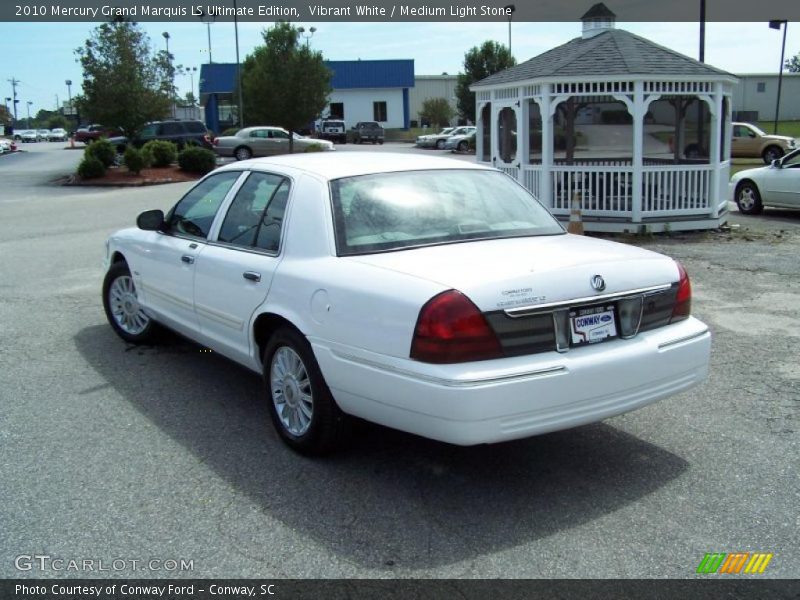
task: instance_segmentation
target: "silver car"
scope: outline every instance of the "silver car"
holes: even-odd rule
[[[282,128],[265,126],[255,126],[239,130],[235,135],[218,137],[214,141],[215,152],[222,157],[233,157],[239,160],[246,160],[253,157],[287,154],[290,152],[289,147],[290,136],[289,132]],[[334,150],[333,142],[303,137],[295,133],[293,141],[293,153],[299,153],[306,152],[310,147],[316,145],[321,146],[326,151]]]

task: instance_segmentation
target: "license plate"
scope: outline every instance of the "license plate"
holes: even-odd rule
[[[573,345],[580,345],[600,342],[617,336],[617,330],[613,306],[599,306],[570,311],[570,322],[571,340]]]

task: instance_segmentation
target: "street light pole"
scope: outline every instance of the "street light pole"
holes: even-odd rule
[[[32,101],[27,101],[27,128],[29,129],[31,128],[30,119],[31,121],[30,112],[30,108],[33,103]]]
[[[513,13],[515,12],[516,8],[514,4],[509,4],[504,7],[508,17],[508,42],[509,56],[511,53],[511,24]]]
[[[304,27],[300,26],[297,30],[306,41],[306,48],[310,47],[309,46],[309,41],[316,31],[316,27],[310,27],[308,31],[308,35],[306,35],[306,31]]]
[[[234,14],[235,38],[236,61],[237,67],[237,78],[239,114],[238,115],[239,126],[244,128],[243,107],[243,99],[241,75],[241,67],[239,51],[238,22],[238,16],[237,1],[233,0]]]
[[[780,30],[782,24],[783,26],[783,38],[779,70],[778,86],[776,104],[774,123],[773,133],[777,135],[777,126],[779,118],[779,110],[782,86],[782,77],[784,66],[785,49],[788,24],[788,20],[772,20],[768,22],[770,28]]]
[[[212,51],[211,38],[210,31],[211,26],[215,21],[215,16],[207,13],[204,10],[200,16],[201,21],[207,26],[207,36],[208,48],[209,64],[213,64]]]
[[[172,67],[172,59],[169,50],[169,44],[170,36],[169,32],[164,31],[161,35],[165,38],[167,60],[169,65],[170,85],[169,93],[171,104],[171,114],[173,118],[175,117],[174,78],[174,73]]]

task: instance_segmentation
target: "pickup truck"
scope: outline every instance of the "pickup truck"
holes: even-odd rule
[[[378,123],[373,121],[374,122],[359,122],[351,130],[352,139],[353,143],[361,144],[367,141],[380,144],[384,144],[384,130]]]
[[[343,120],[327,119],[322,121],[318,137],[321,139],[325,139],[334,142],[343,143],[343,144],[347,142],[347,135],[345,123]]]
[[[118,136],[122,133],[116,129],[97,124],[93,124],[81,127],[74,133],[74,140],[77,142],[81,142],[88,144],[102,137],[110,138],[111,137]]]

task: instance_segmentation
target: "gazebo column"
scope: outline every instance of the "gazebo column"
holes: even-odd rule
[[[710,107],[711,117],[710,145],[709,152],[709,162],[713,169],[711,173],[709,189],[709,216],[713,218],[717,216],[717,208],[719,204],[719,199],[722,170],[721,164],[723,159],[721,155],[721,136],[723,131],[725,131],[725,116],[722,105],[723,101],[723,94],[722,83],[717,82],[714,87],[714,93]]]
[[[543,84],[541,87],[542,96],[539,104],[542,126],[541,142],[542,148],[540,183],[540,201],[547,207],[552,209],[553,205],[553,195],[552,186],[553,178],[552,173],[554,142],[554,138],[553,115],[551,109],[551,84]]]
[[[632,184],[631,222],[640,223],[642,219],[643,151],[644,123],[645,105],[643,80],[634,81],[633,114],[632,113],[633,122]]]
[[[484,140],[484,132],[489,128],[491,141],[491,123],[486,123],[483,118],[484,109],[489,102],[483,101],[478,101],[476,104],[476,124],[477,128],[476,133],[476,156],[477,162],[482,162],[485,151],[483,142]]]

